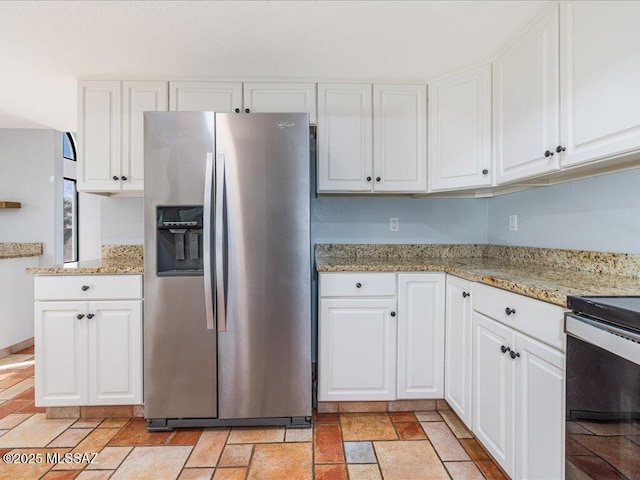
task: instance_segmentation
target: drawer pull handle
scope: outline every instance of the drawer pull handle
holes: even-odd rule
[[[82,320],[80,319],[84,318],[85,315],[83,314],[79,314],[75,317],[79,320]]]
[[[516,310],[509,307],[507,307],[506,309],[505,307],[505,312],[508,316],[516,313]]]
[[[396,316],[396,312],[393,311],[390,313],[391,317],[395,317]]]
[[[86,291],[89,290],[90,287],[86,285],[84,285],[81,287],[82,291]]]
[[[504,354],[505,353],[511,350],[510,349],[510,348],[503,345],[500,348],[502,353]]]
[[[356,287],[359,288],[363,287],[362,286],[362,284],[360,283],[356,283]]]
[[[470,295],[470,293],[466,292],[462,292],[462,297],[465,298],[469,297]]]
[[[87,313],[87,318],[90,319],[92,319],[95,315],[90,313],[88,315]]]
[[[510,351],[510,355],[512,359],[517,359],[515,358],[520,357],[520,354],[513,351]]]

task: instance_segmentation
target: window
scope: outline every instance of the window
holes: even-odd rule
[[[64,132],[62,140],[62,153],[64,165],[63,188],[63,210],[62,214],[63,232],[63,260],[65,263],[78,261],[78,197],[76,177],[76,151],[74,137],[70,132]]]

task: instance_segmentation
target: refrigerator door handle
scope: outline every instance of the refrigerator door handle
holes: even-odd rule
[[[204,194],[203,231],[203,259],[205,302],[207,329],[214,330],[215,307],[213,303],[212,277],[211,264],[211,213],[212,195],[213,171],[213,153],[207,153]]]
[[[215,259],[216,281],[216,298],[218,331],[223,332],[227,331],[225,300],[225,274],[224,255],[225,247],[224,242],[225,238],[224,211],[224,204],[225,196],[224,192],[225,184],[225,156],[219,153],[216,157],[216,164],[215,219]]]

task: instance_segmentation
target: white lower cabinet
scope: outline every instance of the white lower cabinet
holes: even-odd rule
[[[125,405],[142,404],[142,300],[80,300],[84,296],[91,298],[95,291],[103,291],[108,298],[110,288],[101,288],[100,276],[50,277],[42,276],[35,279],[36,300],[34,305],[35,319],[34,337],[35,341],[35,398],[37,406]],[[56,277],[70,286],[67,292],[50,289]],[[121,276],[123,281],[141,286],[141,279],[130,276]],[[73,279],[84,281],[85,285],[75,288]],[[55,301],[42,301],[56,296],[61,297]],[[141,295],[135,287],[130,295]],[[109,280],[118,279],[110,275]],[[60,301],[65,297],[70,301]]]
[[[444,396],[448,403],[464,423],[471,429],[472,422],[472,297],[473,283],[451,275],[447,275],[446,282],[445,309],[445,329],[446,333],[445,346],[445,360],[444,371],[445,375]]]
[[[550,335],[546,344],[516,330],[521,324],[526,326],[530,320],[529,315],[539,303],[560,313],[562,308],[522,297],[521,304],[508,315],[513,322],[512,328],[477,311],[473,313],[473,431],[479,440],[511,477],[517,479],[555,480],[564,478],[564,352],[549,345],[556,340],[554,335]],[[491,288],[496,292],[496,298],[503,297],[512,304],[515,295]],[[556,318],[537,318],[538,323],[554,323]]]

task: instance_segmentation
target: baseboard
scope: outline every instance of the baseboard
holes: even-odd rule
[[[33,337],[28,339],[27,339],[16,344],[0,349],[0,359],[8,356],[19,352],[25,349],[34,345],[34,341]]]

